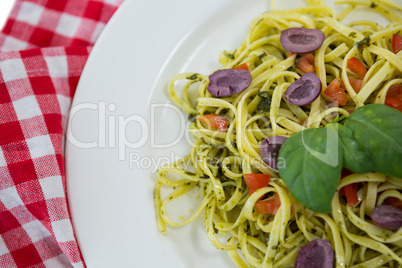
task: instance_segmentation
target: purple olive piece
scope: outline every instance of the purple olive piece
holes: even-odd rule
[[[391,205],[381,205],[374,208],[372,214],[371,213],[371,218],[376,225],[390,230],[398,230],[402,225],[402,209],[395,207]]]
[[[289,86],[284,95],[288,103],[300,106],[306,105],[311,103],[318,97],[321,92],[322,86],[321,80],[313,73],[306,73],[296,81]]]
[[[297,53],[308,53],[313,51],[319,48],[322,44],[325,38],[325,34],[320,30],[316,29],[296,28],[289,28],[281,32],[280,39],[280,43],[282,44],[283,48],[290,52]]]
[[[286,141],[287,137],[281,136],[272,136],[262,141],[260,148],[260,150],[261,156],[266,164],[275,169],[278,169],[278,157],[279,151],[283,143]]]
[[[207,88],[207,89],[213,96],[218,97],[223,97],[230,96],[243,91],[250,85],[252,78],[251,74],[248,70],[240,69],[224,69],[216,71],[209,76],[210,83]]]
[[[315,239],[304,246],[299,252],[297,256],[295,264],[295,268],[333,268],[334,264],[334,252],[331,245],[327,240],[323,239]]]

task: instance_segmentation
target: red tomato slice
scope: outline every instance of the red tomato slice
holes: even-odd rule
[[[352,174],[353,174],[353,172],[346,168],[343,168],[341,174],[341,179],[343,179],[343,178]],[[345,196],[345,194],[344,187],[342,187],[339,191],[339,195],[341,196]]]
[[[385,105],[389,106],[398,110],[402,112],[402,101],[394,97],[389,97],[385,99]]]
[[[302,56],[297,63],[297,65],[300,69],[306,73],[311,72],[313,73],[315,70],[314,63],[315,59],[313,54],[311,53],[309,53]]]
[[[295,54],[297,53],[289,52],[288,56],[286,57],[288,58],[294,55]]]
[[[233,68],[234,69],[243,69],[249,71],[248,64],[246,63],[242,63],[244,64],[241,64]]]
[[[277,212],[281,204],[280,198],[278,194],[276,194],[275,193],[274,198],[267,199],[260,201],[257,202],[254,207],[258,213],[263,214],[269,214],[276,215]]]
[[[201,116],[197,118],[197,119],[211,127],[214,128],[218,129],[218,130],[223,132],[227,131],[227,129],[229,125],[229,121],[225,118],[219,115],[215,114],[209,114],[207,115]]]
[[[264,187],[267,187],[269,182],[270,182],[270,175],[266,174],[244,174],[244,179],[248,189],[249,195],[251,195],[257,190]]]
[[[402,50],[402,36],[395,34],[393,34],[392,41],[392,47],[393,51],[395,54]]]
[[[398,99],[402,101],[402,85],[400,84],[394,84],[388,89],[386,97],[393,97]]]
[[[349,59],[347,63],[347,68],[352,72],[358,76],[359,78],[363,79],[367,72],[367,70],[363,63],[356,57],[353,57]]]
[[[402,200],[398,198],[394,197],[388,197],[384,200],[384,204],[389,205],[391,205],[399,208],[402,209]]]
[[[362,86],[363,81],[362,79],[350,78],[349,77],[349,82],[356,93],[360,93],[359,92],[361,88],[361,84]]]
[[[336,102],[340,105],[344,105],[347,103],[348,99],[347,95],[344,89],[340,87],[340,82],[336,79],[334,79],[327,87],[324,92],[324,94],[328,96],[330,98],[335,102]]]
[[[354,206],[355,205],[359,202],[357,194],[357,190],[358,184],[356,183],[351,183],[353,184],[349,184],[343,187],[346,197],[348,205],[350,206]]]

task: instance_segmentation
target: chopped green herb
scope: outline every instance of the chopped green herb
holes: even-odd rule
[[[234,53],[231,53],[227,51],[223,51],[224,56],[230,59],[234,59]]]
[[[189,114],[188,117],[188,121],[193,122],[197,121],[196,120],[196,115],[194,114]]]
[[[258,96],[262,98],[262,99],[258,105],[257,106],[257,112],[260,113],[268,112],[270,110],[271,100],[272,97],[271,96],[267,91],[260,91],[258,94]]]
[[[368,36],[362,39],[362,40],[355,43],[356,46],[358,47],[359,51],[362,51],[365,46],[369,46],[370,44],[370,36]]]
[[[264,99],[268,99],[271,100],[271,95],[266,91],[260,91],[258,94],[258,96]]]
[[[350,32],[348,36],[352,38],[356,38],[357,37],[357,33],[355,32],[351,32],[351,34]]]
[[[198,78],[198,74],[196,73],[194,74],[192,74],[191,76],[185,77],[189,80],[196,80]]]
[[[237,148],[237,146],[236,142],[232,141],[231,142],[231,146],[235,148]]]
[[[258,105],[257,106],[257,112],[260,113],[268,112],[270,110],[271,100],[266,99],[262,99]]]

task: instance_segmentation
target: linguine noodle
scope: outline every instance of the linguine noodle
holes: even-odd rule
[[[328,240],[334,249],[336,267],[402,267],[402,229],[392,231],[377,226],[371,221],[370,216],[375,206],[382,204],[386,198],[393,197],[402,200],[402,180],[376,173],[352,174],[342,178],[332,202],[332,213],[326,214],[314,212],[304,207],[292,197],[277,171],[268,166],[260,156],[260,145],[262,140],[275,135],[290,136],[304,129],[323,127],[341,116],[348,117],[356,108],[371,103],[384,103],[388,89],[393,85],[402,83],[402,52],[394,54],[391,48],[392,34],[402,33],[402,6],[390,0],[339,0],[337,4],[346,4],[339,14],[319,0],[310,0],[305,7],[288,10],[273,10],[260,15],[251,22],[248,34],[242,44],[233,51],[223,51],[218,59],[223,69],[230,69],[247,62],[253,81],[243,92],[227,97],[215,98],[206,90],[209,83],[208,75],[193,73],[177,74],[170,82],[168,88],[172,101],[185,112],[194,117],[210,114],[218,114],[228,119],[230,123],[227,131],[217,131],[197,119],[191,124],[190,131],[195,137],[195,141],[188,155],[175,163],[159,168],[155,191],[155,202],[158,227],[162,233],[166,233],[166,226],[179,227],[190,223],[203,214],[206,232],[211,242],[218,250],[226,250],[238,267],[293,267],[300,248],[317,237]],[[283,49],[279,40],[281,31],[291,27],[301,27],[321,30],[326,37],[321,47],[314,52],[315,72],[322,82],[323,90],[335,78],[341,82],[348,95],[347,105],[339,106],[323,93],[311,104],[301,107],[287,103],[283,96],[287,88],[305,73],[297,67],[298,54],[289,54]],[[199,191],[202,200],[192,215],[181,222],[176,222],[169,217],[167,210],[169,203],[192,190]],[[365,19],[346,24],[341,22],[353,9],[362,7],[373,9],[391,22],[385,26]],[[355,76],[347,69],[347,61],[353,57],[359,57],[368,69],[358,94],[347,79]],[[262,197],[275,194],[279,194],[281,205],[276,215],[260,214],[254,210],[254,204]],[[249,195],[242,175],[252,173],[263,173],[272,176],[268,187],[264,187]],[[354,183],[359,183],[358,204],[350,206],[340,194],[342,187]],[[261,111],[259,105],[262,101],[261,92],[267,92],[272,100],[269,109]],[[178,80],[188,80],[181,95],[176,93]],[[195,86],[198,90],[195,106],[191,100],[190,91]],[[171,192],[162,200],[161,189],[170,188]]]

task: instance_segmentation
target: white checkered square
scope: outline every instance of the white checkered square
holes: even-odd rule
[[[36,96],[28,96],[15,101],[13,101],[13,105],[18,118],[20,120],[28,119],[42,114],[41,110],[39,106],[35,97]]]
[[[18,79],[26,78],[28,77],[26,71],[24,64],[21,58],[17,58],[13,59],[10,59],[0,62],[0,69],[2,73],[5,82]]]
[[[55,56],[51,57],[45,57],[45,60],[47,64],[49,71],[50,76],[54,78],[67,77],[68,77],[68,68],[67,57],[65,56]]]
[[[44,7],[27,1],[23,1],[22,3],[16,19],[19,21],[25,22],[32,25],[37,25],[41,17],[44,10]]]
[[[75,33],[76,33],[80,23],[80,18],[66,13],[63,13],[60,18],[59,22],[55,30],[55,32],[64,36],[70,37],[74,37]]]
[[[74,263],[73,266],[75,268],[84,268],[84,265],[81,263]]]
[[[115,4],[120,3],[120,1],[114,0],[105,0],[104,2],[112,5],[117,5]]]
[[[0,146],[0,167],[8,165],[7,164],[7,163],[5,159],[4,154]]]
[[[18,194],[15,186],[1,190],[0,193],[0,199],[1,201],[8,210],[18,206],[23,205],[23,203],[19,195]]]
[[[60,243],[61,242],[65,242],[74,240],[74,236],[72,227],[71,223],[69,219],[62,219],[64,220],[55,221],[51,223],[53,231],[57,241]]]
[[[23,78],[25,79],[20,79],[8,81],[6,85],[8,89],[18,89],[22,88],[25,90],[8,90],[10,97],[12,101],[18,100],[27,96],[34,95],[34,92],[31,84],[29,78]]]
[[[72,265],[65,255],[64,254],[60,254],[60,255],[53,258],[48,259],[43,262],[46,268],[62,268],[69,267]],[[75,268],[75,264],[73,264],[74,266]]]
[[[58,24],[58,22],[62,13],[60,11],[54,10],[50,8],[47,8],[38,23],[38,28],[41,28],[47,30],[51,32],[54,32]]]
[[[94,30],[90,39],[91,42],[94,43],[95,43],[95,42],[98,38],[105,26],[105,24],[101,22],[98,22],[96,25],[95,29]]]
[[[51,236],[50,232],[38,221],[37,220],[33,220],[21,226],[25,230],[32,241],[32,243],[34,243],[41,240],[46,237]]]
[[[60,94],[57,94],[57,98],[59,102],[61,113],[61,114],[65,116],[69,112],[71,104],[71,98],[69,97],[64,96]]]
[[[64,197],[64,191],[62,183],[62,179],[61,176],[53,176],[51,177],[47,177],[39,180],[40,186],[41,184],[42,191],[46,200],[53,198]]]
[[[5,244],[4,239],[3,241],[2,236],[0,236],[0,256],[5,254],[9,253],[9,251],[6,245]]]
[[[22,50],[26,49],[28,45],[27,44],[26,42],[22,41],[11,36],[6,36],[8,37],[5,37],[3,45],[1,49],[2,52],[14,50]]]
[[[76,38],[84,40],[88,40],[88,38],[90,38],[97,24],[97,22],[92,19],[85,18],[81,18],[81,24],[77,32],[76,33]]]
[[[49,135],[44,135],[40,136],[37,136],[26,140],[31,156],[33,159],[48,155],[51,155],[55,153],[53,145]]]

